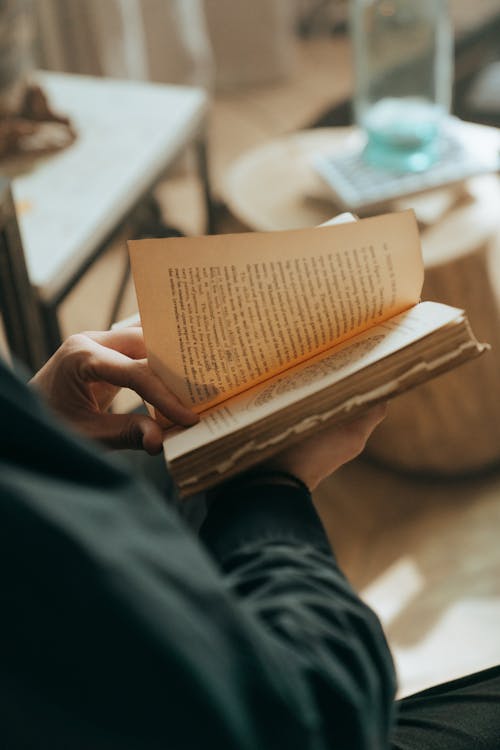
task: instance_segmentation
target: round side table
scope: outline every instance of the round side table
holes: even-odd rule
[[[232,213],[251,230],[267,231],[302,228],[322,223],[338,212],[333,205],[327,189],[311,166],[311,158],[315,153],[332,151],[344,148],[346,144],[359,137],[355,128],[325,128],[298,132],[270,142],[245,153],[230,167],[223,185],[223,198]]]
[[[419,221],[426,274],[422,297],[464,308],[478,338],[491,344],[492,350],[481,358],[397,398],[391,403],[388,416],[369,441],[366,452],[385,463],[404,470],[450,476],[477,471],[500,461],[500,181],[495,174],[470,179],[461,186],[396,201],[387,210],[413,207]],[[269,231],[317,226],[340,211],[311,165],[313,154],[347,148],[361,136],[355,128],[324,128],[290,134],[244,154],[230,168],[224,186],[224,198],[232,213],[252,230]]]

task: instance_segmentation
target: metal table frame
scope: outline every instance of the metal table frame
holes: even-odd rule
[[[50,301],[43,300],[30,282],[9,181],[0,177],[0,310],[2,314],[8,344],[12,355],[21,361],[32,371],[36,371],[58,347],[62,340],[58,314],[59,306],[88,270],[127,226],[133,227],[135,218],[152,198],[153,191],[157,183],[151,184],[133,208],[112,230],[86,259]],[[215,213],[210,186],[206,139],[205,133],[201,133],[193,142],[199,179],[202,187],[207,233],[215,233]],[[117,294],[123,293],[130,271],[128,263]]]

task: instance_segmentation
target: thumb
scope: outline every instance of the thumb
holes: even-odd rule
[[[92,419],[82,426],[87,436],[99,441],[110,448],[117,449],[143,449],[152,456],[161,452],[163,440],[163,430],[150,416],[134,414],[105,414],[98,415],[93,414]]]

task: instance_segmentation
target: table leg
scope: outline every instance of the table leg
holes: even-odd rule
[[[9,348],[13,356],[22,362],[33,372],[39,369],[48,357],[44,328],[38,296],[29,279],[14,205],[8,180],[0,180],[0,308],[4,321],[5,331]]]
[[[44,328],[47,348],[49,352],[49,355],[52,355],[62,343],[62,336],[58,314],[58,303],[45,303],[41,302],[41,312],[44,323]]]
[[[131,268],[129,260],[128,252],[126,252],[125,263],[119,283],[118,288],[115,294],[108,322],[108,328],[111,328],[118,320],[120,310],[123,300],[131,275]]]
[[[208,234],[216,234],[216,215],[215,206],[211,190],[208,162],[206,136],[202,135],[195,141],[195,148],[199,178],[200,178],[203,194],[206,216],[206,230]]]

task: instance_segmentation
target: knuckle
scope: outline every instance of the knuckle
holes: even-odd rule
[[[131,360],[127,366],[127,373],[128,387],[136,386],[144,383],[150,377],[150,371],[146,361],[138,360]]]
[[[77,333],[69,336],[66,340],[63,345],[63,349],[71,353],[80,351],[86,349],[88,346],[88,339],[84,333]]]
[[[62,360],[69,369],[75,369],[80,370],[82,365],[89,358],[89,352],[88,339],[82,334],[73,334],[66,339],[61,348],[61,356]]]
[[[83,381],[89,381],[100,380],[99,372],[102,362],[99,356],[99,351],[93,341],[84,333],[80,333],[71,335],[67,340],[67,348],[65,352],[66,367],[75,373]]]

